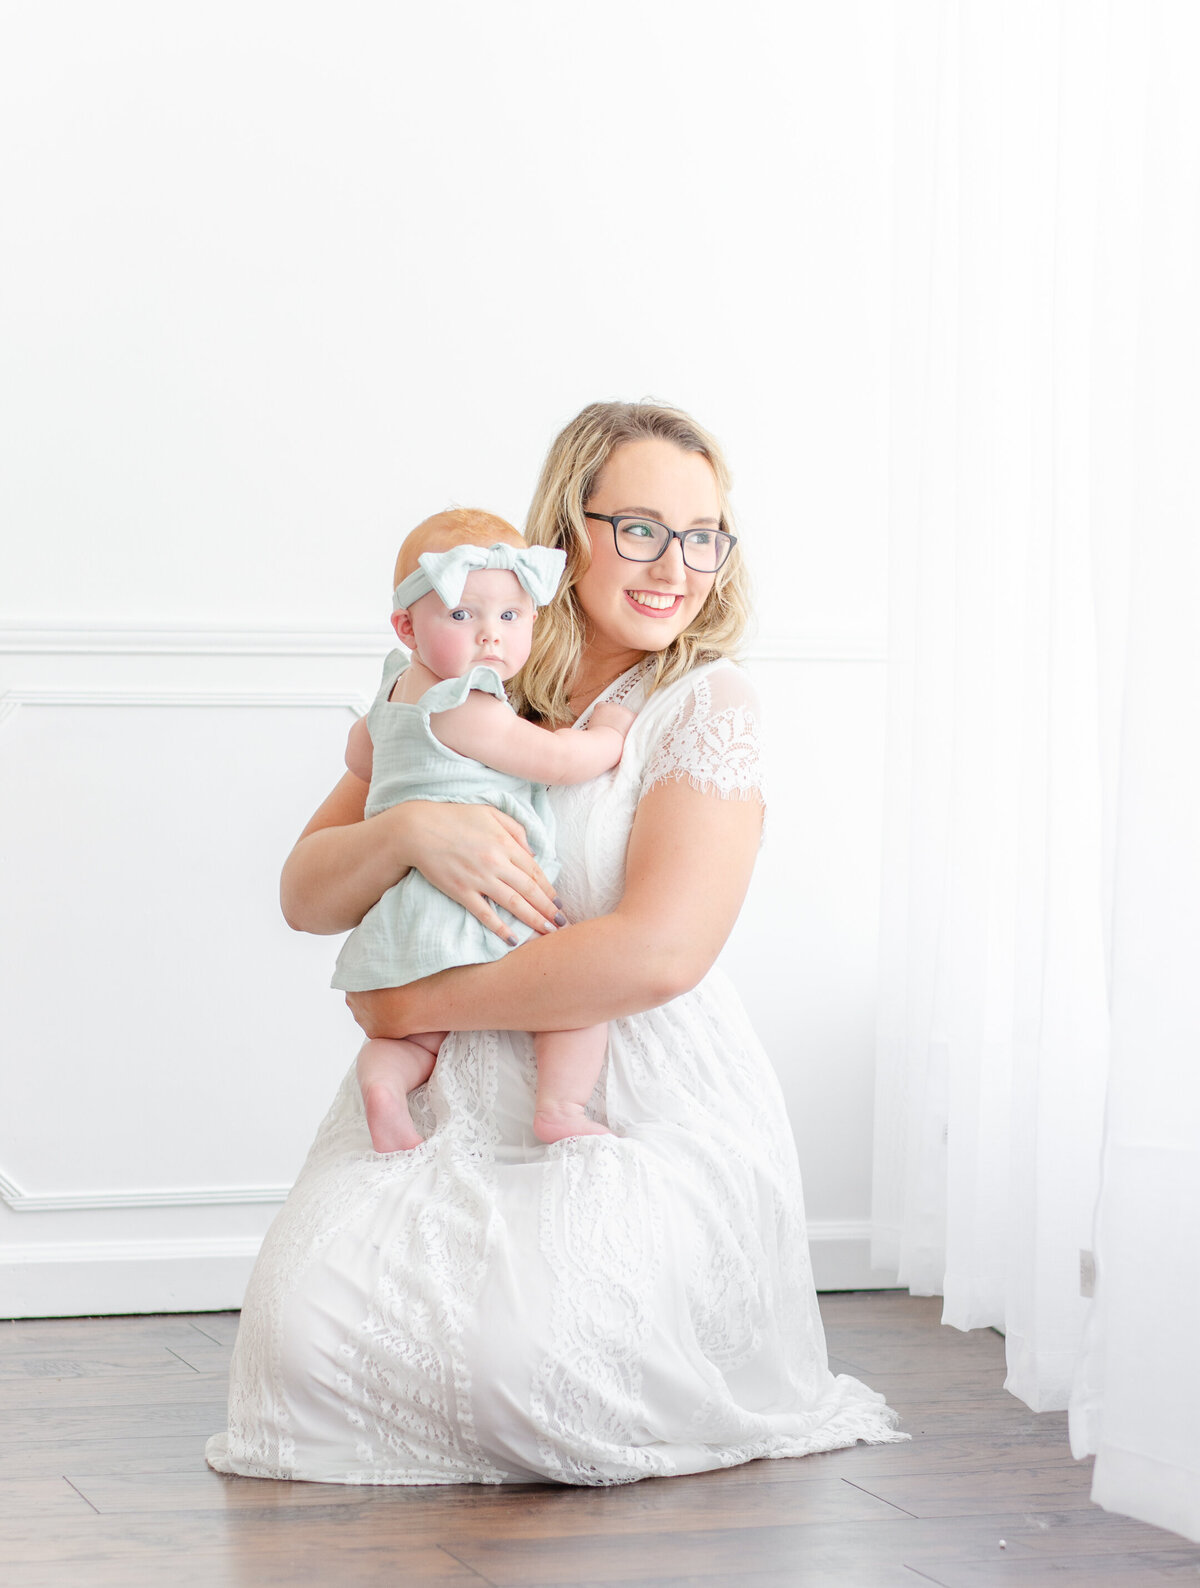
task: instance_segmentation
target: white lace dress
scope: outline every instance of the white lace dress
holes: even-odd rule
[[[451,1034],[412,1112],[427,1141],[413,1152],[373,1153],[352,1068],[319,1131],[297,1182],[266,1237],[247,1292],[232,1364],[228,1430],[209,1439],[207,1459],[220,1472],[341,1483],[439,1484],[547,1481],[598,1486],[902,1438],[882,1397],[851,1376],[830,1374],[808,1256],[800,1176],[779,1086],[732,987],[719,968],[666,1006],[611,1022],[608,1061],[592,1104],[614,1133],[541,1145],[531,1133],[535,1071],[529,1036],[505,1031]],[[603,695],[639,710],[618,769],[588,784],[552,790],[565,910],[574,920],[609,912],[622,896],[627,839],[639,797],[655,783],[682,778],[720,797],[758,797],[759,769],[753,696],[742,670],[717,661],[642,700],[640,671],[630,671]]]

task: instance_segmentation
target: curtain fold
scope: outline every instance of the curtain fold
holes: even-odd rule
[[[1100,830],[1094,633],[1089,585],[1087,396],[1098,105],[1096,60],[1103,47],[1103,16],[1093,6],[929,4],[906,11],[907,49],[898,66],[893,320],[889,691],[872,1260],[918,1292],[946,1294],[945,1321],[961,1328],[996,1325],[1008,1334],[1009,1387],[1037,1409],[1066,1405],[1086,1305],[1079,1293],[1079,1249],[1088,1247],[1098,1172],[1107,1029],[1099,885]]]
[[[1199,789],[1189,782],[1200,701],[1197,478],[1200,125],[1186,89],[1200,59],[1200,17],[1178,0],[1012,0],[1006,6],[926,0],[905,7],[898,23],[893,291],[889,696],[880,957],[872,1260],[918,1294],[944,1293],[944,1322],[1006,1332],[1009,1389],[1037,1411],[1071,1405],[1076,1454],[1098,1448],[1096,1499],[1139,1516],[1130,1463],[1183,1459],[1152,1414],[1106,1449],[1122,1384],[1149,1389],[1132,1344],[1148,1310],[1162,1321],[1200,1300],[1178,1277],[1188,1240],[1161,1200],[1173,1186],[1195,1223],[1200,1198],[1183,1163],[1200,1144],[1182,1053],[1200,1075],[1195,1008],[1174,981],[1150,979],[1134,945],[1152,942],[1187,981],[1180,952],[1164,955],[1163,933],[1191,945],[1194,984],[1200,974],[1195,918],[1167,880],[1170,857],[1197,899]],[[1178,1116],[1157,1134],[1133,1075],[1162,1066],[1154,1107]],[[1163,1321],[1159,1356],[1178,1380],[1197,1377]],[[1097,1253],[1096,1300],[1081,1295],[1081,1257]],[[1154,738],[1155,711],[1175,724],[1173,741]],[[1158,1236],[1181,1240],[1170,1272]],[[1170,801],[1166,774],[1192,798]]]
[[[1092,1499],[1200,1542],[1200,1370],[1194,1349],[1200,1308],[1200,613],[1200,109],[1194,82],[1200,55],[1200,17],[1165,6],[1151,9],[1146,27],[1127,25],[1114,47],[1138,61],[1146,92],[1124,184],[1131,201],[1102,216],[1101,247],[1130,327],[1114,372],[1122,377],[1125,463],[1106,460],[1123,513],[1098,488],[1093,534],[1097,595],[1112,693],[1105,761],[1105,907],[1113,1042],[1096,1231],[1096,1293],[1070,1407],[1071,1444],[1075,1455],[1096,1454]],[[1141,250],[1121,273],[1119,237],[1135,207]]]

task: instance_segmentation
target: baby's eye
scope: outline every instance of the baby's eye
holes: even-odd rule
[[[519,619],[520,613],[515,609],[508,609],[501,613],[501,620],[511,622]]]
[[[468,613],[466,609],[459,608],[449,612],[449,616],[453,621],[458,622],[464,621],[468,618]]]

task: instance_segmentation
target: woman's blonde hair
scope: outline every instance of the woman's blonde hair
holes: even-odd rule
[[[530,658],[508,686],[510,701],[523,716],[558,723],[573,720],[567,699],[586,644],[588,623],[573,588],[590,563],[591,542],[584,511],[601,470],[617,447],[635,440],[660,439],[707,458],[717,481],[721,527],[735,533],[729,498],[730,474],[717,441],[682,411],[656,404],[611,402],[591,404],[563,429],[549,449],[530,507],[525,534],[530,544],[563,548],[568,556],[562,583],[553,601],[538,615]],[[692,624],[663,650],[652,654],[654,666],[646,681],[647,693],[675,680],[703,662],[734,654],[746,628],[750,612],[748,581],[737,546],[715,577],[713,587]]]

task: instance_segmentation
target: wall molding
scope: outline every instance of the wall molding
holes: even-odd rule
[[[201,1236],[155,1237],[112,1240],[100,1239],[80,1241],[21,1243],[0,1243],[0,1264],[15,1262],[43,1263],[61,1261],[124,1261],[133,1258],[152,1260],[200,1255],[255,1256],[261,1243],[261,1234],[207,1237]],[[814,1221],[809,1228],[809,1241],[815,1244],[830,1240],[869,1239],[870,1221]],[[269,1200],[264,1195],[249,1200]]]
[[[0,1170],[0,1200],[12,1211],[18,1213],[82,1211],[145,1208],[281,1204],[286,1198],[291,1186],[230,1186],[32,1193],[25,1190]],[[808,1225],[809,1243],[869,1243],[872,1229],[870,1220],[813,1220]],[[33,1251],[32,1247],[21,1246],[21,1251]],[[60,1247],[47,1247],[47,1251],[59,1251]],[[140,1248],[147,1243],[134,1242]]]
[[[103,707],[189,706],[278,708],[283,707],[316,707],[343,708],[359,716],[368,710],[370,702],[362,693],[348,691],[208,690],[178,689],[114,688],[100,689],[54,688],[7,690],[0,694],[0,724],[23,706],[42,707],[67,706]]]
[[[80,1241],[58,1243],[0,1244],[0,1267],[11,1265],[70,1263],[153,1262],[230,1257],[254,1260],[261,1244],[261,1235],[158,1238],[150,1239]]]
[[[0,1317],[100,1316],[109,1314],[197,1312],[240,1308],[260,1242],[257,1236],[232,1237],[23,1245],[0,1244]]]
[[[115,624],[89,628],[0,622],[0,654],[254,656],[280,657],[319,656],[381,657],[389,648],[388,635],[378,627],[347,629],[204,626],[187,625],[152,627]]]
[[[83,1191],[32,1193],[24,1190],[0,1170],[0,1200],[14,1213],[94,1211],[119,1209],[270,1204],[282,1203],[291,1189],[287,1186],[225,1186],[161,1189],[155,1188],[103,1191]]]
[[[815,1285],[820,1292],[898,1288],[895,1269],[874,1269],[871,1264],[871,1221],[867,1219],[848,1220],[813,1220],[808,1227],[808,1238]]]
[[[870,1240],[872,1227],[869,1218],[858,1220],[814,1220],[808,1224],[808,1238],[810,1242],[822,1241],[863,1240]]]
[[[258,1234],[211,1237],[180,1237],[0,1244],[0,1317],[38,1317],[224,1310],[239,1308],[262,1240]],[[816,1286],[819,1291],[897,1288],[895,1276],[869,1267],[869,1242],[862,1236],[850,1239],[847,1232],[868,1230],[868,1221],[815,1221],[809,1230]]]
[[[189,656],[328,657],[381,659],[389,648],[390,636],[378,626],[346,629],[209,626],[186,625],[147,627],[115,624],[89,628],[0,622],[0,654]],[[886,643],[875,636],[858,633],[812,634],[785,638],[762,636],[752,642],[743,658],[749,663],[813,662],[886,663]]]

